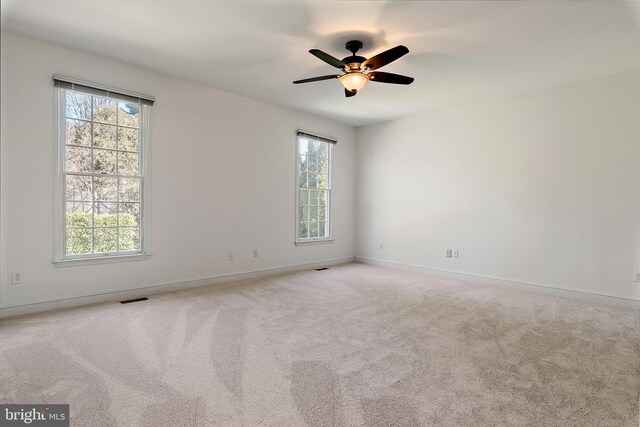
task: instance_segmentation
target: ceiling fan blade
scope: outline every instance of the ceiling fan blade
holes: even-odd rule
[[[324,75],[326,76],[322,76],[310,78],[294,81],[293,84],[296,84],[305,83],[332,79],[337,78],[341,75]]]
[[[367,74],[370,80],[370,81],[377,82],[396,84],[401,84],[406,85],[411,84],[414,80],[414,78],[402,75],[392,73],[382,72],[371,72]]]
[[[348,97],[352,97],[356,95],[357,93],[356,89],[351,91],[345,88],[345,96]]]
[[[396,60],[409,52],[408,48],[402,45],[400,45],[379,54],[365,61],[362,65],[370,70],[375,70]]]
[[[311,49],[309,52],[323,61],[337,68],[341,69],[345,69],[345,64],[340,60],[320,50],[316,49]]]

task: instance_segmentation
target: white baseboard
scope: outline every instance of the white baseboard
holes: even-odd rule
[[[430,267],[384,260],[364,257],[355,257],[355,261],[360,263],[384,267],[420,272],[443,277],[446,277],[496,286],[506,287],[528,291],[548,294],[573,299],[640,310],[640,298],[592,291],[551,285],[532,282],[527,282],[511,279],[434,268]]]
[[[346,257],[342,258],[329,259],[308,263],[298,264],[241,272],[218,275],[184,281],[149,285],[139,287],[123,289],[64,298],[35,301],[12,305],[0,306],[0,318],[9,317],[91,304],[129,299],[156,294],[205,286],[216,285],[245,280],[258,279],[298,271],[353,262],[354,257]]]

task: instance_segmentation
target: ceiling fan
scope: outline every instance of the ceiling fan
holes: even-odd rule
[[[408,48],[402,45],[397,46],[381,53],[368,59],[361,56],[357,56],[355,53],[363,47],[363,43],[358,40],[353,40],[346,43],[346,49],[350,51],[353,55],[340,60],[318,49],[312,49],[309,52],[323,61],[341,70],[344,74],[335,74],[316,77],[294,81],[294,84],[305,83],[338,78],[345,88],[345,96],[350,97],[355,96],[357,92],[363,88],[368,81],[407,85],[413,82],[414,78],[397,74],[374,71],[396,60],[409,52]]]

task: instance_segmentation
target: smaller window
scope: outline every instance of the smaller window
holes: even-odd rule
[[[296,243],[307,243],[332,241],[332,183],[331,176],[333,147],[337,141],[303,132],[298,130],[297,139],[297,186]]]

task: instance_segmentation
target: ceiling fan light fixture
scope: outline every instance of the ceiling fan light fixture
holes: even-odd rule
[[[366,84],[369,80],[367,75],[360,72],[350,72],[339,77],[340,81],[347,90],[352,91],[360,91]]]

